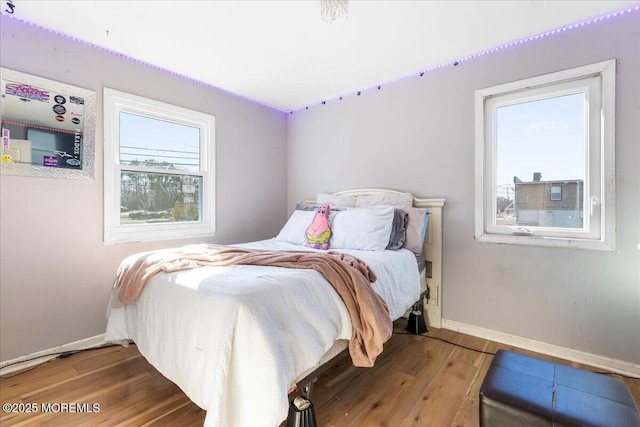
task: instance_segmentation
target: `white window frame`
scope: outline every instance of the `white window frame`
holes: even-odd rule
[[[155,241],[212,236],[215,232],[215,116],[104,87],[104,244],[110,244],[149,241]],[[140,224],[120,224],[121,170],[119,159],[120,112],[133,114],[199,128],[200,132],[200,171],[187,173],[202,177],[202,185],[200,197],[200,221],[148,223]],[[157,170],[145,167],[143,172],[167,174],[167,170]],[[125,167],[127,171],[133,168]]]
[[[615,250],[615,84],[616,60],[609,60],[585,66],[482,89],[475,91],[475,109],[476,113],[475,132],[476,167],[475,206],[475,239],[481,242],[603,250],[610,251]],[[574,93],[578,91],[586,91],[586,143],[584,195],[584,227],[580,229],[542,227],[496,226],[496,167],[496,109],[501,106],[548,98],[563,93]]]

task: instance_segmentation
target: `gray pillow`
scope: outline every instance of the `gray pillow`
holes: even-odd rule
[[[386,249],[391,250],[398,250],[405,246],[406,240],[406,235],[408,222],[409,218],[408,213],[400,209],[396,208],[394,211],[394,215],[390,237],[389,242]]]
[[[428,223],[428,219],[429,213],[427,209],[423,208],[403,208],[409,215],[409,219],[407,227],[407,234],[405,248],[412,250],[416,254],[422,254],[424,241]]]

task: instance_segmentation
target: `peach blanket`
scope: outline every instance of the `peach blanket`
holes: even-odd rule
[[[215,245],[190,245],[179,248],[162,250],[133,255],[123,261],[118,270],[114,290],[120,303],[128,304],[138,296],[147,282],[160,271],[171,272],[195,268],[199,266],[259,265],[301,269],[312,269],[321,273],[337,292],[346,306],[353,325],[352,337],[349,344],[350,355],[355,366],[373,366],[376,358],[382,351],[383,345],[391,336],[393,327],[386,302],[374,291],[370,284],[376,280],[376,276],[366,263],[349,254],[334,252],[288,251],[276,251]]]

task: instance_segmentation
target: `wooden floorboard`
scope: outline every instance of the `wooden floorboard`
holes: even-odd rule
[[[399,426],[478,427],[479,389],[492,360],[492,355],[464,348],[471,348],[492,353],[502,348],[594,371],[600,370],[450,331],[433,329],[423,336],[405,333],[403,320],[395,324],[395,333],[373,368],[355,368],[348,357],[339,360],[321,376],[315,384],[312,396],[318,424],[324,427]],[[203,424],[205,412],[189,400],[177,386],[165,378],[140,355],[134,344],[127,348],[119,346],[83,352],[61,359],[56,359],[33,368],[0,378],[0,403],[36,405],[38,412],[0,413],[0,426],[91,426],[96,425],[117,426],[197,426]],[[624,378],[613,373],[611,376],[625,382],[640,408],[640,379]],[[58,405],[77,404],[74,412],[68,412]],[[56,412],[42,413],[42,404],[53,404],[48,408]],[[458,345],[437,340],[444,339]]]

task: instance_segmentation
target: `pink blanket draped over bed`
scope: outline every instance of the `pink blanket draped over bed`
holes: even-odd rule
[[[275,251],[215,245],[190,245],[179,248],[162,250],[133,255],[123,260],[118,270],[114,290],[120,303],[124,305],[134,300],[140,293],[147,282],[160,271],[171,272],[205,266],[258,265],[302,269],[312,269],[320,272],[339,294],[347,309],[351,319],[353,328],[352,337],[348,345],[354,366],[364,367],[373,366],[376,358],[382,351],[383,345],[391,336],[393,327],[386,302],[374,291],[370,284],[376,280],[375,274],[364,262],[349,254],[333,252],[289,251]]]

